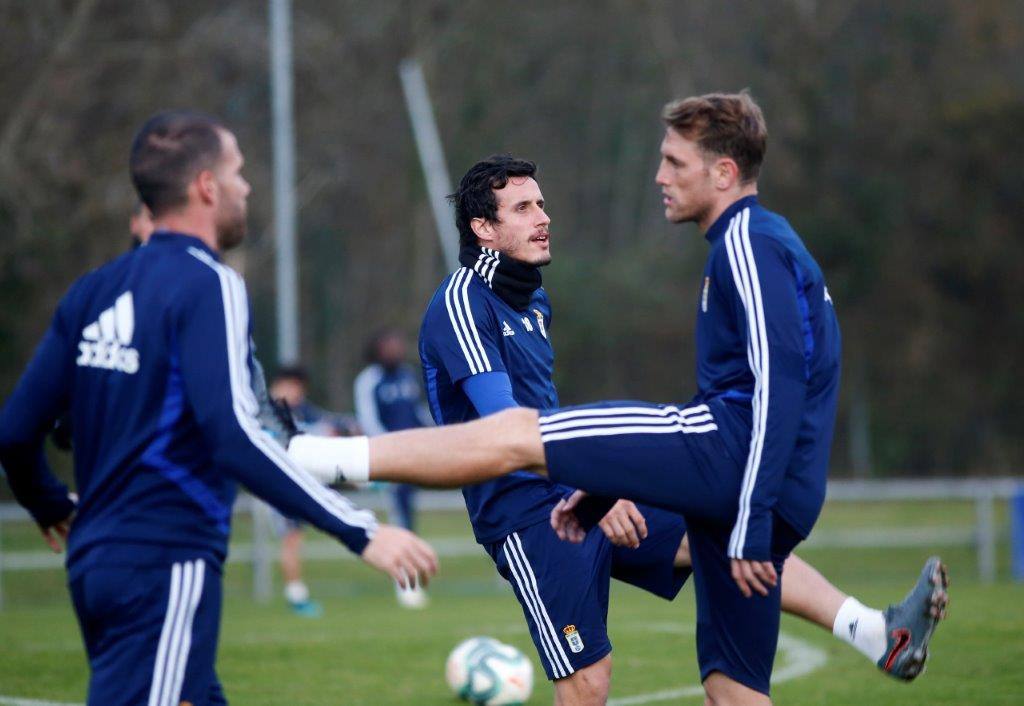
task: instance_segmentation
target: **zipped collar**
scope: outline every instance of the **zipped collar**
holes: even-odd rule
[[[709,242],[713,242],[719,238],[725,231],[729,222],[735,214],[747,207],[758,205],[758,199],[756,195],[749,195],[738,200],[729,206],[716,220],[706,232],[705,237]]]
[[[191,247],[197,247],[210,255],[219,262],[220,260],[219,253],[211,248],[199,238],[195,236],[178,232],[166,230],[157,230],[152,233],[147,245],[156,244],[170,245],[174,244],[184,248]]]

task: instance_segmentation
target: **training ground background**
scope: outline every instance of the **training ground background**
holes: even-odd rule
[[[442,557],[441,574],[431,586],[432,605],[420,613],[397,608],[389,582],[357,561],[311,560],[306,570],[314,597],[325,605],[322,619],[304,619],[291,614],[280,597],[279,577],[271,602],[262,605],[252,599],[252,570],[248,563],[228,564],[225,579],[225,603],[217,668],[231,702],[236,705],[329,704],[456,704],[442,676],[445,657],[458,640],[483,633],[516,645],[532,659],[539,680],[530,704],[552,703],[552,689],[544,679],[517,602],[482,550],[474,549],[464,512],[431,512],[421,517],[421,533],[441,546],[462,548]],[[978,583],[974,549],[939,545],[909,548],[828,549],[805,547],[800,552],[842,588],[879,608],[903,597],[929,553],[941,553],[952,573],[950,617],[937,631],[927,672],[913,684],[896,683],[828,633],[793,618],[783,617],[785,640],[775,663],[790,677],[773,688],[773,698],[780,704],[1024,704],[1024,585],[1010,582],[1005,541],[999,542],[998,580],[989,586]],[[88,669],[61,570],[6,571],[3,577],[4,606],[0,613],[0,704],[83,703]],[[672,604],[623,585],[614,586],[609,626],[614,646],[612,704],[700,703],[695,655],[693,591],[688,585]],[[855,532],[863,528],[947,528],[972,524],[972,504],[956,502],[828,504],[817,529],[824,533]],[[7,524],[2,527],[4,552],[35,551],[43,546],[30,523]],[[251,531],[246,516],[237,516],[234,541],[247,542]],[[1003,540],[1006,533],[1005,507],[999,507],[996,522]],[[317,546],[329,540],[311,531],[307,540]]]

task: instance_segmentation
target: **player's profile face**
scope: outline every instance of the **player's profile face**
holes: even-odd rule
[[[494,192],[498,207],[498,221],[491,224],[493,240],[482,244],[519,261],[538,266],[548,264],[551,259],[549,239],[550,219],[544,209],[545,203],[538,183],[531,177],[510,177],[505,187]]]
[[[661,158],[655,181],[661,189],[665,216],[670,222],[679,223],[694,221],[700,223],[712,209],[715,196],[710,170],[702,152],[695,141],[689,140],[673,129],[668,128],[660,148]]]
[[[220,197],[217,208],[216,220],[218,247],[222,250],[228,250],[239,244],[245,237],[247,226],[247,198],[250,191],[250,186],[241,173],[244,161],[235,136],[227,131],[221,131],[222,147],[221,157],[214,170],[218,185]]]

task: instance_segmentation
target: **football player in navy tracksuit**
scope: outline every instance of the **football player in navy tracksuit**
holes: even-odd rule
[[[221,578],[237,481],[290,515],[302,518],[338,538],[370,564],[399,580],[434,573],[437,560],[429,546],[405,530],[381,525],[290,461],[283,448],[259,428],[251,383],[250,318],[243,279],[220,262],[220,252],[238,244],[244,236],[248,185],[241,174],[242,158],[234,136],[215,120],[191,112],[159,113],[144,125],[133,144],[130,170],[141,199],[153,213],[157,230],[146,247],[136,249],[79,279],[66,294],[30,364],[0,414],[0,458],[17,499],[28,509],[52,545],[67,530],[69,584],[91,667],[89,704],[201,705],[225,702],[214,668],[221,602]],[[67,409],[71,411],[77,506],[46,464],[41,441],[57,416]]]
[[[501,155],[477,163],[465,174],[453,199],[460,233],[462,267],[442,281],[427,308],[421,325],[419,346],[429,404],[438,425],[461,422],[511,407],[557,407],[558,397],[552,379],[554,355],[548,332],[551,324],[551,305],[541,283],[540,267],[550,262],[548,222],[532,163]],[[681,516],[653,508],[637,509],[624,500],[614,513],[635,515],[648,532],[642,543],[637,536],[629,546],[616,546],[595,526],[579,545],[561,541],[548,522],[554,508],[573,491],[526,471],[462,489],[474,533],[518,598],[547,677],[555,682],[557,704],[603,703],[607,698],[611,666],[607,621],[610,578],[615,577],[670,600],[677,594],[690,571],[674,565],[686,529]]]
[[[435,485],[475,483],[534,468],[552,480],[609,498],[627,498],[681,513],[686,520],[698,605],[697,647],[702,679],[710,703],[767,703],[772,664],[778,637],[781,569],[793,548],[811,532],[823,502],[839,384],[840,338],[833,305],[819,268],[787,221],[759,205],[756,181],[767,141],[762,113],[747,94],[717,94],[678,101],[665,108],[666,127],[657,179],[663,193],[666,217],[673,222],[696,222],[709,241],[710,251],[697,300],[697,395],[684,405],[620,402],[533,411],[507,410],[480,420],[439,430],[421,430],[350,442],[337,456],[343,475]],[[927,655],[927,644],[945,606],[945,573],[934,557],[905,601],[877,615],[832,589],[834,625],[856,631],[860,616],[875,624],[867,643],[858,646],[886,671],[907,680],[918,674]],[[462,324],[468,360],[478,367],[492,365],[488,349]],[[561,516],[563,533],[572,522]]]

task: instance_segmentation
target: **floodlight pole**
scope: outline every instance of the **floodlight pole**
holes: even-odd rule
[[[274,218],[275,222],[278,359],[281,364],[299,363],[299,319],[297,286],[296,239],[297,222],[295,196],[295,144],[293,110],[293,84],[291,18],[291,0],[269,0],[269,19],[271,75]]]
[[[422,68],[416,59],[408,59],[400,63],[399,74],[427,187],[429,199],[446,265],[452,270],[458,268],[459,238],[454,222],[452,211],[446,197],[451,191],[451,183],[435,118]]]
[[[268,0],[272,117],[273,192],[276,263],[277,354],[280,365],[299,363],[299,322],[297,284],[296,236],[297,224],[295,193],[295,147],[293,109],[293,81],[290,0]],[[252,518],[253,522],[252,551],[254,600],[265,603],[270,599],[272,588],[270,545],[267,519],[269,511],[258,499],[253,498]]]

